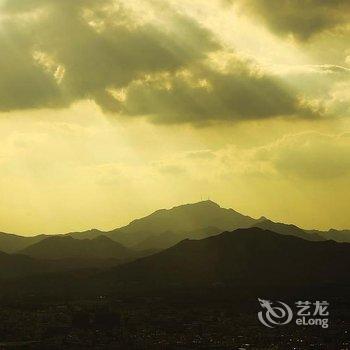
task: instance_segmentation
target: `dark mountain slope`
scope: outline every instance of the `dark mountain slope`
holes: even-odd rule
[[[158,294],[165,295],[177,291],[186,295],[192,291],[206,291],[216,294],[215,289],[211,292],[213,286],[233,293],[237,290],[257,291],[263,289],[271,291],[278,289],[288,291],[293,289],[316,291],[325,288],[337,293],[350,289],[350,276],[348,272],[350,261],[350,244],[331,241],[309,241],[256,228],[248,228],[225,233],[200,240],[185,240],[170,248],[154,255],[102,271],[98,270],[79,270],[71,272],[60,272],[43,276],[32,276],[4,286],[2,294],[10,295],[15,292],[25,296],[31,293],[43,297],[54,295],[60,297],[68,294],[72,296],[81,295],[137,295],[141,296]]]
[[[43,235],[39,235],[31,237],[27,237],[11,234],[0,232],[0,251],[7,253],[14,253],[19,251],[35,243],[39,242],[44,239],[48,237],[49,236]]]
[[[120,283],[146,284],[154,286],[179,285],[210,285],[214,283],[222,283],[240,286],[249,285],[307,285],[331,283],[350,283],[348,268],[350,261],[350,245],[338,243],[331,241],[311,242],[290,236],[286,236],[257,228],[236,230],[198,241],[186,240],[162,252],[116,268],[111,272],[102,276],[105,281]]]
[[[40,259],[65,259],[69,258],[90,259],[102,259],[115,258],[123,260],[128,259],[134,255],[133,251],[110,239],[104,236],[100,236],[93,239],[83,239],[81,240],[75,239],[69,236],[53,236],[32,245],[21,251],[21,254]]]

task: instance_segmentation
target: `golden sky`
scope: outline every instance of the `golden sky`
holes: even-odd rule
[[[267,0],[0,0],[0,231],[25,234],[58,233],[96,228],[111,229],[160,208],[196,201],[208,197],[222,205],[255,217],[263,216],[309,228],[350,228],[350,2],[346,0],[273,1]]]

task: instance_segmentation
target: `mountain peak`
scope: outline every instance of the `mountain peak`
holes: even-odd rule
[[[168,231],[173,233],[169,237],[169,241],[173,242],[175,237],[179,241],[183,238],[188,238],[193,233],[202,234],[207,235],[208,227],[215,227],[215,230],[211,230],[210,235],[222,232],[226,230],[233,230],[242,227],[251,227],[256,220],[241,214],[231,209],[226,209],[221,207],[216,203],[210,200],[206,200],[198,202],[189,204],[185,204],[168,209],[163,209],[156,211],[145,217],[133,221],[128,225],[122,228],[114,230],[107,235],[113,239],[129,247],[137,245],[148,239],[154,240],[156,236],[164,238],[164,233]]]
[[[163,209],[158,211],[170,211],[195,208],[200,208],[207,209],[205,208],[212,209],[218,209],[222,208],[216,203],[210,200],[205,200],[197,202],[179,205],[167,210],[168,209]]]
[[[213,201],[208,199],[209,200],[205,200],[192,204],[193,205],[197,205],[201,206],[210,207],[221,208],[220,205]]]

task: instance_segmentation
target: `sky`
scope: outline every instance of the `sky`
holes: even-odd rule
[[[156,210],[208,198],[222,205],[254,217],[266,216],[273,220],[296,224],[306,228],[350,228],[350,2],[346,0],[271,1],[264,0],[0,0],[0,231],[30,235],[41,233],[59,233],[97,228],[107,231]]]

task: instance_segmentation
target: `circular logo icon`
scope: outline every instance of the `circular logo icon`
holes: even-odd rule
[[[285,325],[291,322],[293,315],[292,309],[286,304],[280,301],[273,302],[268,300],[258,299],[260,304],[264,311],[260,311],[258,314],[259,321],[265,326],[271,328],[275,326]]]

